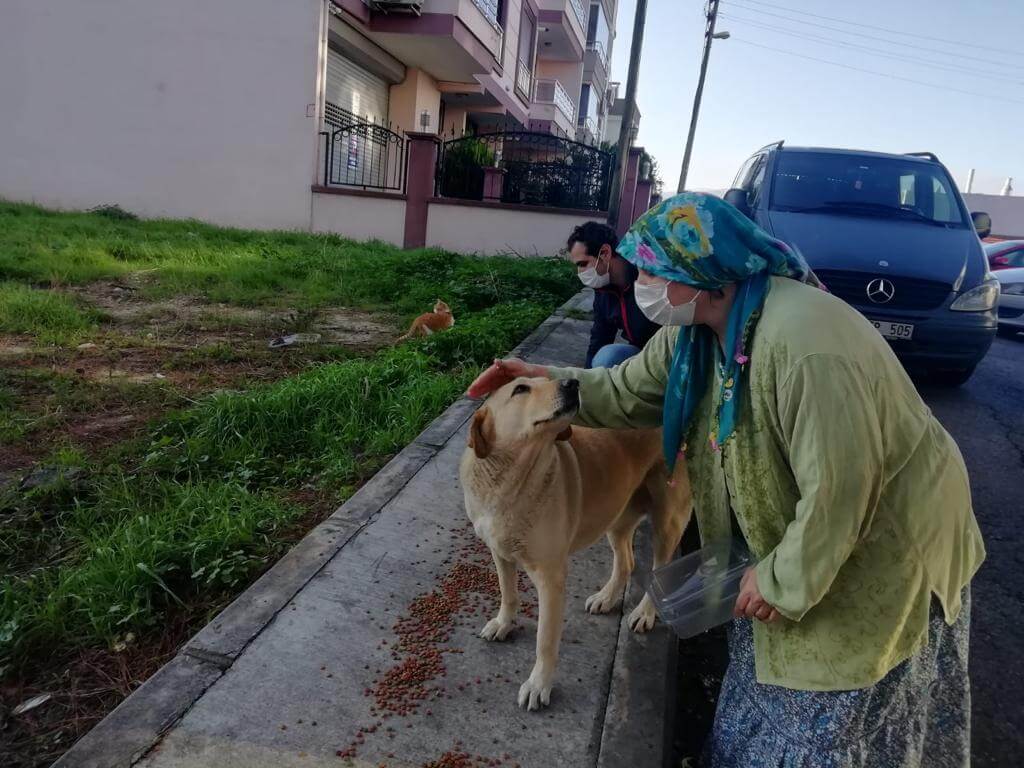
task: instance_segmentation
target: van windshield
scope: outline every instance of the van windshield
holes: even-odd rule
[[[781,151],[777,158],[772,186],[770,209],[791,212],[825,212],[876,218],[904,218],[946,227],[965,228],[966,224],[951,181],[941,167],[919,161],[851,154]]]

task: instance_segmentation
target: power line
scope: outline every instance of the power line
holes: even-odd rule
[[[979,44],[931,36],[873,25],[856,22],[834,17],[817,14],[800,9],[795,9],[759,0],[743,0],[743,2],[750,3],[759,6],[764,6],[792,13],[797,13],[816,18],[883,32],[936,42],[948,43],[953,45],[970,47],[1017,56],[1024,56],[1024,52],[1007,49],[994,48],[988,45]]]
[[[951,56],[949,51],[926,47],[900,41],[894,41],[867,34],[802,20],[755,8],[745,8],[742,9],[765,15],[776,17],[790,22],[824,29],[842,34],[865,38],[893,45],[897,45],[933,53],[937,53],[944,56]],[[998,66],[1024,70],[1024,65],[1016,65],[985,58],[963,54],[959,54],[960,58],[969,59]]]
[[[721,13],[719,15],[723,18],[744,23],[757,28],[810,41],[839,46],[849,49],[867,51],[892,59],[905,62],[925,65],[958,73],[979,75],[1012,83],[1019,86],[1024,84],[1023,76],[1015,76],[1007,74],[998,74],[993,72],[949,65],[929,59],[899,55],[887,50],[836,39],[831,37],[815,35],[811,33],[793,31],[789,29],[760,22],[731,14]]]
[[[949,92],[953,92],[967,95],[978,98],[998,99],[1002,103],[1024,104],[1024,100],[1004,98],[988,94],[951,87],[935,83],[913,79],[878,71],[865,69],[837,62],[784,50],[732,37],[731,41],[737,43],[807,60],[813,61],[854,71],[915,84]]]

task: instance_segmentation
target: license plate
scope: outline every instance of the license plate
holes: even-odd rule
[[[908,340],[912,338],[914,327],[912,324],[889,322],[891,321],[872,321],[873,325],[878,329],[882,336],[889,339]]]

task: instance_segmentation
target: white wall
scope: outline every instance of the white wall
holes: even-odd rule
[[[1007,196],[971,193],[964,193],[963,197],[968,210],[988,213],[992,220],[992,234],[1009,237],[1024,237],[1024,196],[1013,195]]]
[[[310,223],[310,185],[315,177],[316,118],[306,116],[307,104],[315,103],[322,0],[174,0],[167,2],[104,0],[49,2],[42,0],[2,0],[0,7],[0,197],[63,208],[83,208],[112,202],[144,216],[193,217],[221,224],[267,228],[307,228]]]
[[[356,240],[380,240],[402,247],[404,239],[404,227],[406,203],[402,198],[391,199],[327,193],[313,193],[313,231],[334,233]]]
[[[564,249],[569,235],[575,226],[589,220],[604,220],[599,213],[589,216],[541,211],[524,211],[499,207],[454,205],[441,202],[430,202],[428,210],[426,244],[465,254],[479,253],[484,255],[515,254],[523,256],[554,256]]]

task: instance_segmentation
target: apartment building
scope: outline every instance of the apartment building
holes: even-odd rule
[[[410,134],[455,136],[523,132],[542,139],[509,163],[512,140],[491,145],[486,164],[508,172],[502,194],[493,172],[488,176],[492,198],[499,203],[597,210],[607,207],[608,167],[604,154],[563,139],[598,144],[608,117],[608,66],[613,42],[616,0],[222,0],[176,0],[172,3],[139,3],[135,0],[90,0],[61,4],[6,0],[0,36],[0,197],[61,208],[86,208],[113,202],[144,216],[193,217],[220,224],[263,228],[318,229],[401,241],[401,236],[369,221],[355,198],[326,226],[315,221],[326,186],[389,198],[374,209],[398,211],[412,175]],[[416,170],[420,195],[433,188],[434,168],[421,159]],[[483,200],[484,169],[476,166],[469,194]]]

